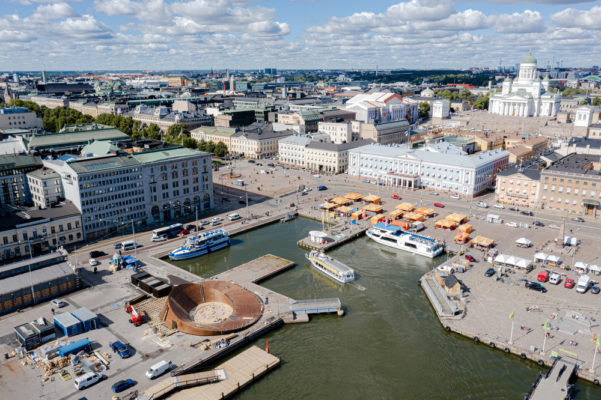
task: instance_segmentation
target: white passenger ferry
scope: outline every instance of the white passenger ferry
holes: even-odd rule
[[[189,237],[185,242],[183,246],[174,250],[169,254],[169,258],[174,261],[192,258],[230,246],[230,239],[228,233],[222,229],[217,229],[195,236]]]
[[[348,283],[354,280],[355,278],[354,270],[337,260],[320,252],[314,250],[304,255],[316,269],[330,277],[341,283]]]
[[[416,254],[428,257],[433,258],[443,253],[444,249],[444,243],[431,237],[420,235],[410,232],[405,232],[398,226],[382,223],[377,223],[370,229],[366,233],[371,239],[378,243],[398,249],[407,251]]]

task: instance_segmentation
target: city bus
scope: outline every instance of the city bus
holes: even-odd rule
[[[172,225],[165,227],[153,230],[153,234],[152,241],[160,241],[171,238],[175,237],[183,230],[183,226],[180,222]]]

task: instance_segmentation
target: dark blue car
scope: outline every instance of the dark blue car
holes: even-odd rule
[[[127,358],[131,356],[131,353],[129,347],[119,341],[118,341],[111,343],[110,346],[113,351],[113,352],[117,352],[121,358]]]
[[[125,380],[121,380],[112,385],[111,389],[114,393],[118,393],[127,389],[135,385],[137,383],[131,379],[127,379]]]
[[[323,185],[319,185],[318,187],[317,185],[317,189],[320,191],[327,190],[327,187]]]

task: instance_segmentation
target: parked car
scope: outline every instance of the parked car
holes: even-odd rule
[[[519,225],[515,222],[507,222],[505,225],[509,227],[517,228],[518,226]]]
[[[254,164],[256,162],[254,160],[250,159],[249,158],[248,163],[250,163]]]
[[[217,222],[215,221],[219,222],[223,221],[223,218],[221,217],[215,217],[210,221],[213,222]]]
[[[471,262],[476,262],[476,259],[472,256],[468,254],[465,255],[465,259],[466,259]]]
[[[105,255],[107,254],[103,251],[95,250],[89,253],[90,258],[97,258]]]
[[[598,286],[592,286],[590,290],[592,294],[599,294],[599,293],[601,290]]]
[[[156,236],[153,235],[152,239],[152,242],[160,242],[167,241],[168,239],[168,237],[166,235]]]
[[[111,390],[115,393],[118,393],[123,391],[135,385],[137,383],[131,379],[124,379],[126,380],[121,380],[117,382],[111,386]]]
[[[571,289],[575,286],[575,282],[574,280],[570,278],[566,278],[565,282],[564,283],[564,287],[570,289]]]
[[[215,220],[211,222],[211,226],[217,226],[221,224],[221,221],[219,221]]]
[[[544,223],[543,223],[539,221],[533,221],[533,225],[543,227],[545,226]]]
[[[495,204],[494,207],[500,209],[504,209],[504,205],[500,204]]]
[[[437,196],[440,195],[436,192],[430,192],[431,195]]]
[[[185,226],[185,229],[191,231],[192,231],[196,230],[197,226],[193,224],[189,224]]]
[[[258,166],[263,166],[263,164],[258,162],[255,164]]]
[[[200,224],[202,226],[209,225],[210,223],[210,221],[204,220],[205,221],[201,221]]]
[[[55,307],[60,308],[67,306],[68,304],[64,301],[60,299],[54,299],[50,301],[51,305]]]
[[[576,218],[572,218],[572,221],[577,222],[581,222],[579,223],[585,222],[583,218],[579,217],[574,217]]]
[[[395,194],[393,194],[392,197],[392,199],[400,200],[401,198],[399,195]]]
[[[271,167],[275,167],[275,164],[273,163],[268,163],[267,166]]]
[[[477,203],[477,206],[481,208],[488,208],[488,204],[485,202],[481,201]]]
[[[119,341],[115,341],[115,342],[110,343],[110,346],[113,351],[114,352],[118,353],[121,358],[128,358],[132,355],[131,353],[128,345],[126,345]]]
[[[119,243],[116,243],[113,245],[114,249],[119,249],[123,246],[122,245],[119,241]]]
[[[520,213],[523,215],[529,216],[533,216],[534,215],[532,211],[521,211]]]
[[[519,212],[519,208],[514,207],[510,207],[509,210],[512,211]]]
[[[441,203],[436,202],[437,203],[432,204],[436,207],[443,208],[445,208],[445,205]]]
[[[545,270],[543,270],[539,272],[537,276],[537,280],[540,282],[547,282],[549,279],[549,271]]]
[[[187,229],[182,229],[179,233],[178,235],[180,236],[184,236],[189,234],[191,232]]]
[[[456,194],[452,194],[450,197],[453,199],[460,199],[460,196]]]
[[[539,291],[546,294],[547,290],[544,286],[537,282],[526,281],[525,283],[525,287],[532,290]]]
[[[558,285],[561,281],[561,276],[557,273],[552,273],[549,278],[549,283],[556,285]]]
[[[327,190],[327,187],[323,185],[319,185],[318,187],[317,185],[317,190],[320,191]]]
[[[100,263],[94,258],[90,258],[89,260],[89,264],[92,266],[96,266]]]
[[[495,273],[495,269],[491,267],[487,269],[484,275],[487,277],[490,277],[494,275]]]

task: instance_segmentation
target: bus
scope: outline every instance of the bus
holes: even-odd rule
[[[153,234],[152,241],[161,241],[167,239],[172,238],[178,235],[183,229],[183,225],[181,223],[178,223],[165,227],[153,230]]]

